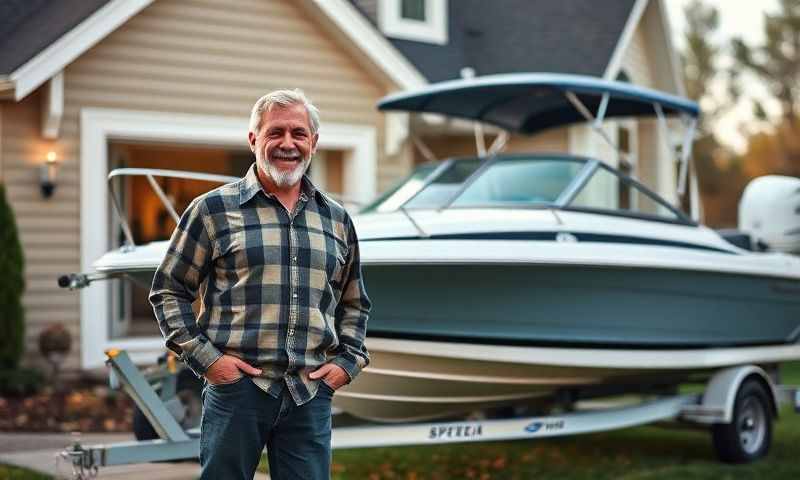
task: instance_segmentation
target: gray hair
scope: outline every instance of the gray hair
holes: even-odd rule
[[[254,105],[252,109],[249,125],[249,131],[257,133],[261,123],[263,112],[270,111],[276,106],[284,108],[294,105],[303,105],[307,112],[310,122],[311,134],[314,135],[319,131],[320,122],[319,115],[319,111],[310,101],[300,89],[289,90],[288,88],[271,92],[261,97]]]

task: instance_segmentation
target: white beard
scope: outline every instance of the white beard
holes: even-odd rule
[[[299,183],[310,165],[311,159],[311,155],[310,155],[302,161],[298,163],[296,167],[290,171],[281,170],[271,163],[269,159],[265,159],[262,155],[258,155],[262,158],[258,158],[259,163],[266,166],[266,172],[276,185],[280,188],[287,188],[295,185]]]

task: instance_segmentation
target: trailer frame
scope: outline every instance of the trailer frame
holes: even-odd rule
[[[736,399],[742,386],[750,380],[767,386],[770,400],[768,419],[777,418],[780,403],[792,403],[796,412],[800,412],[800,387],[777,386],[762,368],[750,364],[721,370],[712,377],[703,393],[667,395],[634,404],[597,409],[582,410],[549,416],[527,416],[518,418],[339,427],[332,429],[332,448],[337,449],[457,443],[545,438],[599,432],[669,421],[687,422],[702,425],[726,425],[736,421]],[[160,397],[124,350],[110,350],[106,352],[111,386],[125,391],[149,420],[160,438],[155,440],[131,441],[84,446],[77,441],[61,452],[60,457],[72,463],[73,479],[82,480],[97,477],[100,467],[116,465],[195,458],[199,456],[200,428],[184,430],[178,422],[184,413],[178,403]]]

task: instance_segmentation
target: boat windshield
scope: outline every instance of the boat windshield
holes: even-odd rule
[[[435,209],[446,205],[449,200],[459,191],[464,181],[476,171],[484,160],[479,158],[448,160],[441,163],[428,163],[419,166],[408,176],[375,200],[360,210],[360,213],[387,212],[395,211],[401,208],[412,209]]]
[[[570,157],[524,156],[516,156],[509,158],[498,158],[490,163],[471,179],[450,205],[454,207],[534,207],[555,208],[639,217],[685,223],[692,223],[687,217],[638,182],[597,161]]]
[[[614,213],[684,223],[693,223],[691,220],[656,194],[632,179],[604,165],[598,164],[597,168],[575,196],[570,199],[565,208],[602,213]]]
[[[465,181],[474,174],[485,160],[478,158],[473,159],[455,160],[445,166],[436,175],[429,179],[424,188],[403,206],[407,209],[435,209],[445,206],[462,187]]]
[[[553,205],[574,181],[586,164],[585,160],[580,159],[548,158],[518,158],[503,158],[494,162],[469,184],[451,204],[455,207],[494,207],[540,205]]]
[[[361,213],[396,211],[400,209],[481,208],[550,208],[629,216],[691,224],[691,220],[660,197],[635,180],[596,160],[556,155],[523,155],[504,155],[489,159],[475,158],[461,159],[421,165],[405,179],[362,210]]]
[[[421,165],[409,175],[394,185],[381,195],[361,209],[359,213],[367,213],[395,211],[415,195],[424,187],[426,179],[437,169],[438,165],[432,163]]]

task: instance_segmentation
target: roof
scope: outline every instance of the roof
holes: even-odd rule
[[[441,45],[383,37],[377,27],[375,0],[308,0],[312,13],[319,12],[383,73],[402,89],[415,88],[426,83],[460,78],[462,68],[471,66],[479,76],[526,71],[548,71],[602,77],[623,40],[624,34],[641,0],[617,0],[603,3],[603,8],[597,8],[596,0],[498,0],[489,8],[484,0],[448,0],[448,43]],[[5,0],[0,3],[0,90],[13,89],[16,100],[23,98],[116,28],[154,0]]]
[[[657,116],[656,105],[666,114],[683,114],[695,117],[699,115],[699,107],[695,102],[654,90],[625,83],[584,76],[546,73],[520,73],[485,76],[471,79],[459,79],[434,84],[415,91],[391,95],[380,101],[379,106],[380,110],[395,110],[434,113],[471,120],[476,120],[517,133],[531,134],[550,128],[585,121],[579,107],[583,106],[592,113],[600,111],[603,117]],[[568,92],[575,96],[568,99]]]
[[[109,2],[109,0],[5,0],[0,3],[0,76],[10,75],[16,69],[75,27],[90,15]]]
[[[448,44],[442,45],[390,38],[391,43],[412,62],[429,81],[434,82],[459,78],[462,67],[471,67],[480,75],[526,71],[549,71],[602,77],[611,59],[636,0],[618,0],[603,3],[600,9],[596,0],[504,0],[490,3],[483,0],[458,0],[449,2]],[[350,0],[377,26],[377,21],[371,0]]]
[[[7,96],[20,100],[50,79],[90,48],[154,1],[147,0],[0,0],[0,98]],[[308,0],[299,3],[328,29],[345,37],[347,46],[363,57],[374,70],[402,89],[415,88],[426,83],[422,74],[347,0]]]

